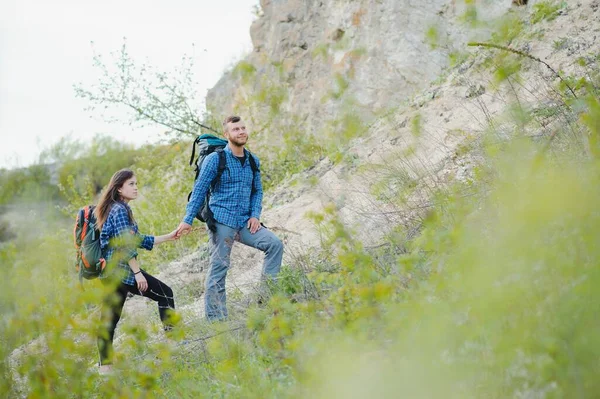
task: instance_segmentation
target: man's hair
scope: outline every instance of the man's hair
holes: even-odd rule
[[[223,122],[223,131],[227,131],[227,124],[230,123],[236,123],[240,121],[241,119],[241,117],[233,115],[232,116],[228,116]]]

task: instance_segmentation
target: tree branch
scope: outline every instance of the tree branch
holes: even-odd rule
[[[480,42],[469,42],[467,46],[476,46],[489,48],[493,48],[510,52],[530,59],[538,62],[544,65],[554,73],[565,85],[569,90],[572,94],[574,98],[578,98],[574,90],[563,78],[560,74],[547,63],[539,58],[526,53],[521,51],[497,44]]]
[[[186,134],[190,134],[191,132],[182,129],[168,124],[164,122],[157,120],[156,118],[149,114],[145,112],[140,108],[133,105],[127,102],[123,101],[121,103],[131,108],[135,111],[140,115],[152,121],[153,122],[166,127],[175,131]]]

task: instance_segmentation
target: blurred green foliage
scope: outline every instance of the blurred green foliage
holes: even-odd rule
[[[72,177],[74,186],[80,192],[84,190],[87,184],[91,184],[95,193],[99,193],[103,186],[107,184],[114,171],[133,165],[136,154],[141,153],[130,144],[125,144],[108,136],[96,136],[90,143],[84,144],[79,141],[72,141],[68,139],[64,139],[49,150],[46,154],[42,154],[42,159],[47,157],[57,164],[58,183],[63,186],[67,185],[68,180]],[[62,153],[70,156],[61,157]]]
[[[322,238],[321,248],[289,260],[278,281],[271,283],[272,295],[261,305],[252,300],[228,322],[208,325],[199,320],[189,321],[180,330],[187,340],[174,347],[164,344],[158,321],[126,312],[117,334],[117,376],[99,377],[95,371],[95,334],[98,327],[98,305],[104,292],[97,282],[86,282],[83,291],[75,278],[70,221],[34,224],[40,235],[25,234],[31,225],[17,226],[14,239],[0,244],[0,311],[3,316],[0,322],[0,397],[77,397],[170,398],[174,397],[317,398],[414,397],[418,398],[595,397],[600,390],[600,292],[600,245],[600,185],[600,103],[594,57],[580,62],[584,72],[567,78],[580,82],[577,100],[555,82],[563,101],[530,110],[515,106],[506,111],[515,117],[515,130],[502,136],[491,123],[479,149],[484,157],[472,180],[432,188],[431,205],[413,232],[399,225],[379,248],[365,248],[352,230],[343,223],[334,204],[310,216]],[[141,195],[132,205],[141,232],[161,234],[174,229],[181,218],[194,175],[187,165],[188,143],[146,147],[132,152],[114,143],[104,142],[77,156],[55,156],[71,167],[62,184],[67,215],[94,195],[116,169],[125,164],[137,173]],[[263,163],[268,189],[325,156],[335,154],[325,142],[304,140],[293,124],[283,134],[284,145],[273,151],[278,161]],[[205,236],[194,234],[140,256],[144,267],[157,272],[163,264],[191,252]],[[14,172],[14,180],[4,180],[18,194],[6,200],[38,201],[47,176],[38,169],[3,172],[2,179]],[[385,169],[381,181],[370,182],[377,194],[416,188],[406,172]],[[511,54],[485,67],[506,69],[497,74],[498,84],[514,82],[528,61]],[[554,134],[533,139],[526,131],[553,122]],[[423,119],[413,118],[410,128],[415,138],[423,136]],[[362,130],[353,127],[339,140],[351,140]],[[97,162],[108,164],[96,174],[87,168]],[[176,290],[176,300],[186,292],[199,296],[200,290]],[[349,125],[361,126],[353,118],[340,117]],[[475,147],[471,139],[460,151],[467,152]],[[56,154],[73,154],[67,144]],[[469,22],[478,16],[470,9]],[[256,144],[267,148],[269,141]]]
[[[91,188],[93,194],[97,194],[108,181],[115,171],[132,165],[136,155],[146,150],[136,150],[131,144],[124,144],[115,139],[108,136],[97,136],[90,142],[86,143],[66,137],[48,149],[42,152],[37,163],[29,167],[2,171],[0,177],[3,189],[0,195],[0,205],[19,202],[48,202],[68,199],[69,192],[59,188],[69,187],[77,192],[81,193]]]
[[[34,165],[30,167],[8,170],[0,170],[0,185],[2,189],[0,192],[0,205],[5,205],[11,202],[23,201],[32,202],[40,201],[48,199],[57,199],[59,195],[57,186],[51,182],[50,170],[43,165]]]

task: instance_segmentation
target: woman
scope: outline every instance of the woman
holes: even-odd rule
[[[112,358],[114,333],[128,293],[144,296],[157,302],[160,317],[166,332],[173,328],[172,319],[175,307],[172,289],[165,284],[141,269],[137,257],[137,247],[152,250],[155,245],[176,239],[176,231],[160,236],[143,235],[138,232],[138,227],[128,203],[136,198],[138,194],[136,178],[131,170],[123,169],[114,174],[94,211],[97,221],[103,254],[109,265],[100,277],[103,284],[111,289],[111,294],[106,297],[102,311],[102,328],[97,341],[100,355],[99,372],[105,374],[112,372]]]

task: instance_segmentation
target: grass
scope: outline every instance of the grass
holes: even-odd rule
[[[210,325],[194,318],[181,327],[188,341],[172,349],[162,344],[155,322],[147,323],[145,314],[132,316],[118,332],[118,375],[103,380],[92,371],[97,314],[87,312],[86,304],[98,303],[101,293],[92,286],[81,292],[67,265],[72,263],[71,230],[53,224],[37,236],[21,235],[0,247],[3,277],[0,283],[1,336],[0,395],[10,397],[237,397],[260,398],[397,397],[399,392],[408,397],[588,397],[600,391],[599,293],[600,216],[598,212],[600,165],[600,103],[594,89],[596,75],[574,76],[570,80],[582,80],[575,125],[570,125],[570,94],[555,106],[542,106],[515,124],[509,133],[489,127],[489,136],[478,141],[477,150],[484,158],[470,182],[431,187],[430,205],[416,227],[398,225],[379,248],[366,248],[332,205],[311,216],[322,239],[321,247],[289,259],[266,304],[251,304],[232,312],[232,321]],[[182,213],[189,184],[182,159],[147,156],[135,160],[142,197],[134,205],[141,229],[167,232]],[[277,153],[277,167],[269,172],[277,184],[326,155],[340,154],[291,130]],[[378,191],[400,197],[419,185],[400,171],[381,167]],[[539,118],[561,124],[558,134],[532,141],[522,132]],[[198,245],[198,236],[155,256],[143,254],[145,260],[158,268],[161,261],[176,258]],[[343,144],[363,132],[361,123],[351,115],[339,119],[345,127],[338,136]],[[414,117],[409,125],[414,138],[424,138],[425,121]],[[517,65],[506,66],[504,84],[520,72]],[[469,155],[471,140],[457,150],[457,156]],[[180,294],[194,298],[199,292],[187,286]],[[230,299],[246,300],[239,290]]]

